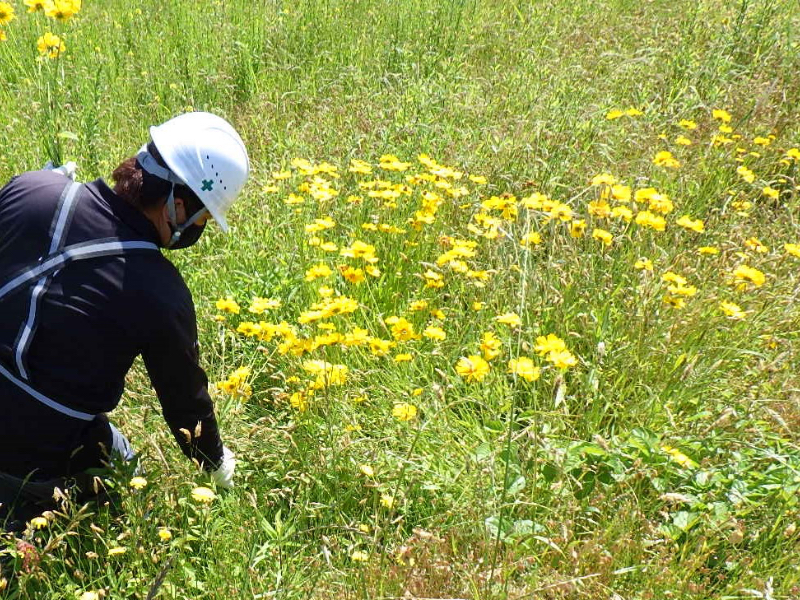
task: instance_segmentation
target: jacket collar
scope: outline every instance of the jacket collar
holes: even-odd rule
[[[107,185],[103,179],[98,179],[85,185],[93,193],[105,201],[111,208],[114,214],[139,234],[143,241],[150,241],[161,247],[161,240],[157,230],[151,221],[138,209],[130,204],[117,194]]]

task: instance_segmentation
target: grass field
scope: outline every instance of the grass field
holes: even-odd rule
[[[800,310],[800,5],[794,0],[576,0],[569,2],[370,0],[86,2],[75,16],[61,23],[14,0],[15,19],[5,22],[0,1],[0,182],[48,161],[77,161],[81,181],[103,177],[147,140],[148,128],[186,110],[208,110],[229,118],[242,134],[252,157],[252,180],[230,216],[230,236],[212,227],[191,250],[169,253],[194,293],[202,351],[225,442],[239,457],[236,488],[203,502],[192,491],[211,482],[179,454],[140,364],[131,372],[125,396],[112,418],[139,449],[146,483],[131,487],[131,473],[118,473],[107,482],[121,494],[118,507],[68,505],[25,534],[41,558],[32,561],[6,545],[16,572],[0,582],[0,599],[403,598],[639,598],[800,598]],[[48,30],[64,41],[55,58],[39,55],[37,40]]]

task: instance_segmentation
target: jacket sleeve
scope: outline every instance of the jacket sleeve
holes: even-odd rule
[[[208,378],[200,366],[195,313],[193,303],[189,300],[176,309],[159,311],[156,327],[150,341],[143,349],[142,356],[153,386],[159,399],[165,420],[184,454],[191,459],[195,459],[207,470],[214,470],[222,460],[223,450],[213,406],[208,390]]]

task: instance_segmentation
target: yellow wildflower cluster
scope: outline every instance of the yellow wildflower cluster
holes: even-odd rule
[[[249,367],[240,367],[233,372],[226,380],[216,383],[216,388],[232,397],[246,400],[252,396],[252,389],[247,380],[250,377],[251,371]]]

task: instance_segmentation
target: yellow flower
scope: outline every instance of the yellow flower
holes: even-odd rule
[[[502,345],[501,341],[496,338],[493,332],[484,332],[480,346],[484,358],[488,361],[492,360],[501,354]]]
[[[513,328],[519,327],[521,324],[521,319],[516,313],[510,312],[497,316],[496,316],[494,320],[502,324],[506,324]]]
[[[305,273],[305,281],[309,282],[313,281],[318,278],[322,278],[330,276],[333,272],[327,265],[320,263],[309,268]]]
[[[521,238],[520,245],[524,247],[532,245],[539,245],[542,241],[541,235],[537,232],[530,232]]]
[[[756,252],[761,253],[765,253],[769,252],[769,248],[762,243],[755,237],[747,238],[744,243],[745,247]]]
[[[570,225],[570,236],[577,239],[583,236],[585,232],[586,228],[586,222],[583,220],[574,220]]]
[[[257,297],[253,299],[248,311],[255,314],[260,314],[266,311],[281,308],[281,300]]]
[[[79,598],[79,600],[100,600],[100,596],[97,592],[91,591],[85,591]]]
[[[52,0],[24,0],[24,4],[28,7],[28,12],[45,11],[48,6],[52,4]]]
[[[564,370],[570,367],[577,365],[577,358],[567,350],[562,350],[564,351],[550,352],[545,359],[552,363],[557,368]]]
[[[560,352],[566,350],[566,345],[562,339],[553,334],[549,334],[546,336],[541,336],[537,337],[534,349],[540,357],[549,353],[556,352]]]
[[[172,538],[172,534],[170,530],[166,528],[163,527],[158,530],[158,535],[161,540],[161,541],[166,542],[171,540]]]
[[[713,118],[721,121],[724,123],[729,123],[731,120],[731,116],[726,110],[722,109],[713,109],[712,114]]]
[[[756,145],[764,146],[765,147],[770,145],[772,141],[772,139],[768,137],[767,137],[758,136],[753,139],[753,143]]]
[[[663,302],[673,308],[680,309],[685,307],[685,298],[678,296],[673,296],[668,294],[664,296]]]
[[[384,321],[391,327],[390,330],[394,339],[398,341],[407,341],[415,338],[416,337],[413,324],[403,317],[390,316]]]
[[[131,479],[129,483],[130,487],[136,490],[141,490],[146,486],[148,482],[144,477],[136,476]]]
[[[346,265],[339,266],[339,268],[342,275],[348,282],[354,284],[358,284],[362,283],[365,279],[364,271],[360,268],[354,268],[350,266]]]
[[[743,165],[740,165],[737,169],[737,174],[745,181],[749,183],[753,183],[755,179],[755,173]]]
[[[587,206],[588,213],[593,216],[599,218],[607,218],[610,214],[610,206],[606,200],[601,199],[599,200],[594,200],[589,202]]]
[[[367,477],[374,477],[375,473],[373,467],[369,465],[365,464],[363,464],[359,466],[359,468],[360,472]]]
[[[228,297],[225,299],[221,299],[216,301],[215,305],[217,309],[223,312],[227,312],[235,314],[239,314],[240,310],[240,306],[231,298],[233,297]]]
[[[81,8],[81,0],[54,0],[44,7],[45,13],[48,17],[50,17],[60,21],[66,21],[75,15]]]
[[[47,32],[37,40],[37,49],[42,56],[46,56],[51,59],[57,58],[61,54],[65,53],[66,46],[60,37],[49,32]]]
[[[616,218],[620,218],[629,223],[632,220],[633,216],[632,210],[625,206],[615,206],[611,211],[611,217]]]
[[[745,288],[749,282],[756,287],[760,287],[765,283],[766,277],[764,273],[755,268],[750,267],[746,265],[739,265],[734,271],[734,282],[737,283],[740,288]]]
[[[800,148],[792,148],[788,150],[786,154],[789,159],[794,159],[792,160],[800,161]]]
[[[0,42],[3,42],[7,40],[7,37],[5,33],[1,28],[0,31]],[[2,581],[1,579],[0,581]]]
[[[408,353],[402,353],[394,356],[394,362],[398,363],[411,361],[413,358],[412,354]]]
[[[429,326],[424,330],[422,335],[430,339],[437,341],[442,341],[446,339],[446,334],[444,330],[438,327],[434,326]]]
[[[117,547],[113,547],[108,550],[108,555],[111,556],[116,556],[124,554],[128,551],[126,547],[116,546]]]
[[[540,369],[536,367],[531,359],[526,357],[521,357],[516,359],[511,359],[508,364],[508,372],[517,376],[529,382],[532,382],[540,378]]]
[[[603,229],[595,228],[592,233],[592,238],[602,242],[604,246],[609,247],[613,242],[613,235],[609,232]]]
[[[621,110],[617,109],[613,109],[606,114],[606,119],[609,120],[614,120],[619,118],[625,115],[625,112]]]
[[[360,550],[355,550],[351,555],[351,560],[358,562],[369,562],[369,554],[365,552]]]
[[[678,125],[683,128],[689,130],[693,130],[697,128],[697,123],[691,120],[683,119],[679,121]]]
[[[480,355],[471,355],[468,357],[461,357],[456,366],[457,373],[468,382],[480,382],[489,373],[490,369],[489,365]]]
[[[669,168],[679,168],[682,164],[668,151],[659,151],[653,159],[653,163],[658,166],[661,166]]]
[[[390,510],[394,505],[395,500],[394,497],[388,494],[382,494],[381,497],[380,502],[382,506]]]
[[[678,285],[687,285],[688,282],[685,277],[670,271],[666,271],[661,277],[662,281],[673,284]]]
[[[14,10],[13,6],[7,2],[0,2],[0,25],[6,25],[12,21],[15,17]]]
[[[393,406],[392,414],[398,421],[411,421],[417,416],[417,408],[415,405],[407,403],[398,403]]]
[[[666,226],[666,222],[664,218],[649,211],[640,211],[636,216],[635,221],[637,225],[644,227],[651,228],[657,231],[664,231]]]
[[[762,194],[772,199],[778,199],[780,195],[780,191],[769,186],[767,186],[762,189]]]
[[[735,303],[725,301],[721,301],[719,307],[725,315],[733,319],[738,320],[744,319],[746,317],[746,313]]]
[[[653,264],[651,260],[647,258],[639,258],[634,264],[634,269],[640,270],[653,271]]]
[[[471,307],[473,311],[480,311],[484,309],[485,307],[485,302],[477,301],[476,301],[472,303]]]
[[[31,526],[35,529],[43,529],[48,525],[48,521],[45,517],[41,516],[33,517],[30,522]]]
[[[207,487],[201,486],[194,488],[191,493],[192,499],[199,503],[205,504],[209,504],[216,498],[216,494],[212,490]]]
[[[618,181],[616,177],[611,174],[607,173],[603,173],[593,177],[591,181],[591,185],[594,186],[606,185],[611,186],[615,185]]]
[[[695,468],[700,465],[679,450],[670,446],[664,445],[660,447],[665,453],[669,454],[672,460],[681,466],[687,468]]]
[[[643,115],[644,114],[642,111],[632,107],[629,108],[625,110],[625,114],[630,117],[634,117]]]
[[[676,222],[676,224],[687,229],[700,233],[704,232],[704,222],[699,219],[694,220],[688,215],[682,215]]]
[[[692,141],[688,138],[682,135],[676,136],[675,143],[678,145],[688,146],[692,144]]]
[[[784,246],[785,251],[790,255],[795,257],[800,258],[800,244],[785,243]]]

